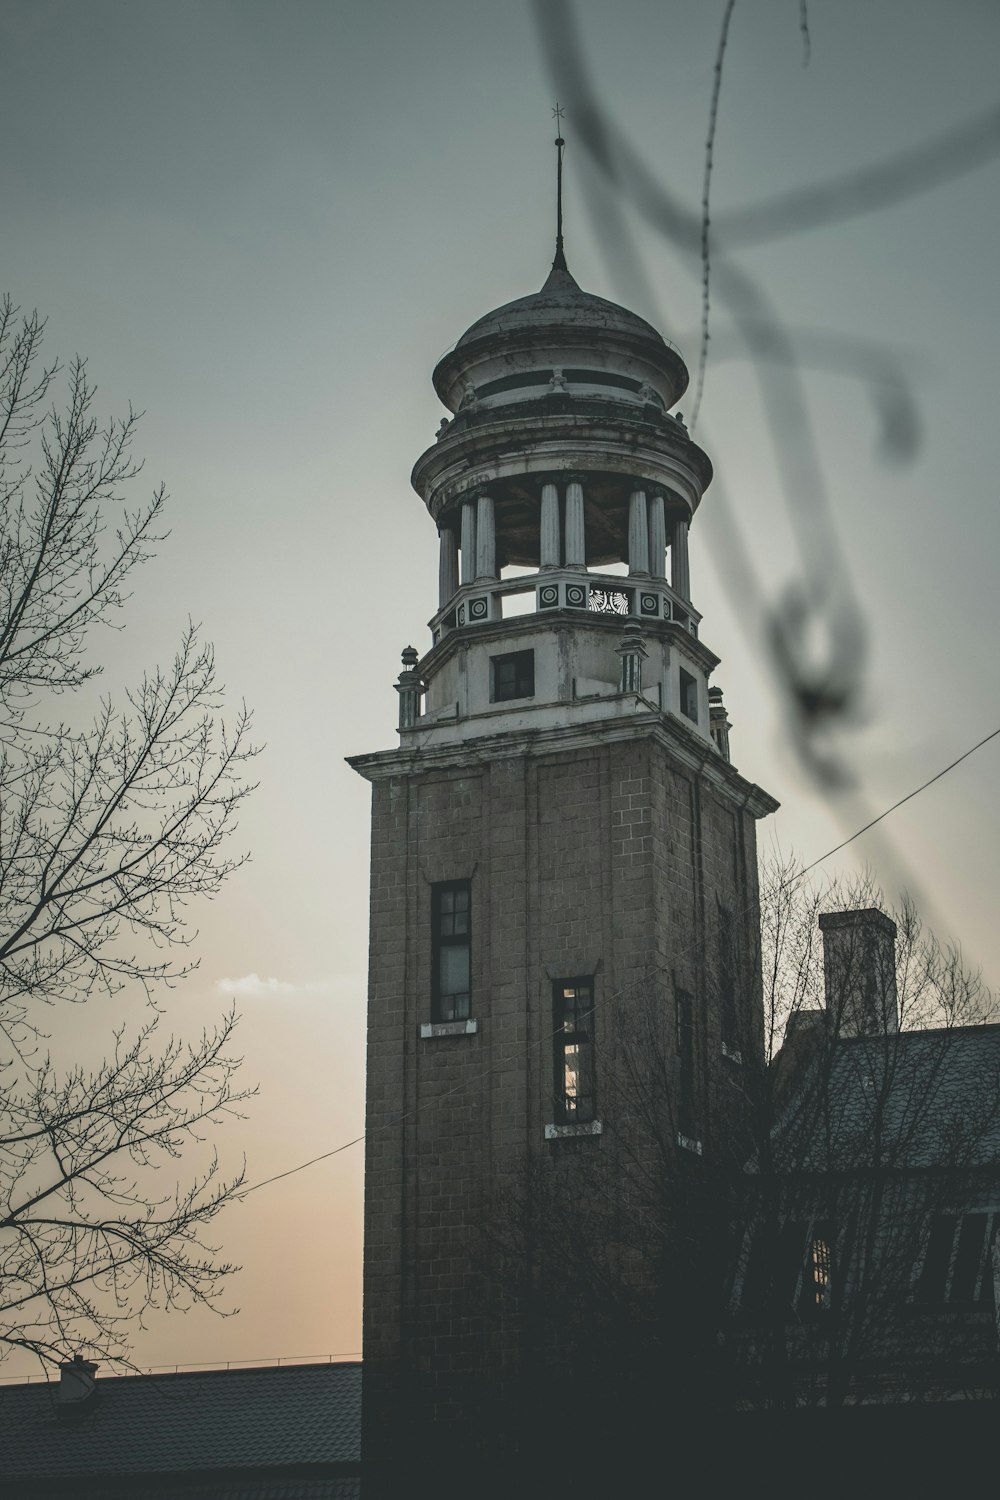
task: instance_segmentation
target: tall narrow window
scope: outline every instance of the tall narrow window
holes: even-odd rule
[[[719,952],[719,986],[720,1020],[723,1041],[731,1048],[739,1048],[737,1009],[737,964],[735,934],[733,915],[730,910],[719,903],[717,908],[718,916]]]
[[[553,988],[554,1002],[554,1087],[556,1122],[565,1124],[593,1122],[595,1114],[593,1038],[594,1034],[594,986],[591,978],[556,981]]]
[[[918,1296],[921,1301],[932,1303],[940,1303],[944,1301],[957,1220],[954,1215],[935,1215],[931,1223],[927,1246],[918,1285]]]
[[[471,1006],[471,939],[470,882],[462,881],[434,885],[432,896],[433,952],[432,1002],[434,1020],[443,1022],[469,1019]]]
[[[807,1241],[805,1262],[803,1268],[799,1305],[801,1316],[807,1317],[828,1312],[831,1306],[833,1265],[833,1230],[830,1224],[816,1220]]]
[[[677,1046],[679,1065],[677,1117],[678,1130],[685,1136],[693,1138],[697,1136],[695,1117],[695,1075],[696,1071],[695,1046],[694,998],[690,992],[678,989],[676,993],[676,1014]]]
[[[759,1226],[755,1234],[744,1280],[741,1300],[744,1311],[752,1315],[780,1317],[787,1321],[817,1317],[828,1312],[832,1304],[835,1268],[834,1257],[836,1233],[830,1221],[790,1219],[779,1225]]]
[[[697,682],[694,676],[681,667],[679,673],[680,707],[681,713],[697,724],[699,718]]]
[[[967,1215],[962,1218],[955,1252],[949,1301],[959,1304],[972,1304],[980,1294],[981,1275],[987,1239],[987,1214],[976,1213]]]
[[[993,1301],[992,1239],[997,1225],[997,1218],[984,1213],[974,1213],[963,1216],[943,1214],[935,1215],[931,1221],[925,1254],[916,1290],[918,1301],[942,1307],[946,1304],[967,1305],[980,1301],[989,1306]]]

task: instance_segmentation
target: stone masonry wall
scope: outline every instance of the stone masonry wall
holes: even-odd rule
[[[717,902],[739,909],[755,898],[754,821],[723,792],[674,760],[649,733],[633,738],[555,753],[521,753],[463,767],[375,781],[373,790],[364,1307],[365,1428],[368,1453],[411,1452],[429,1435],[465,1433],[472,1447],[485,1429],[497,1381],[520,1370],[523,1332],[516,1309],[492,1278],[490,1251],[480,1232],[496,1186],[526,1184],[534,1161],[560,1143],[546,1142],[543,1128],[553,1120],[552,981],[594,975],[597,1089],[600,1115],[601,1051],[610,998],[641,982],[662,992],[668,1030],[675,983],[698,996],[699,1084],[708,1142],[719,1093],[721,1031],[701,975]],[[472,881],[472,1035],[420,1038],[419,1026],[431,1020],[431,891],[435,881]],[[573,1142],[578,1151],[611,1149],[606,1137]]]

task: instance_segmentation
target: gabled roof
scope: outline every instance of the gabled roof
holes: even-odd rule
[[[1000,1166],[1000,1025],[981,1025],[837,1039],[829,1053],[822,1042],[783,1111],[774,1133],[778,1158],[786,1171],[854,1170],[874,1165],[903,1170]]]
[[[270,1486],[226,1487],[226,1496],[315,1496],[342,1491],[317,1487],[310,1475],[360,1472],[361,1364],[345,1363],[98,1378],[96,1394],[71,1420],[59,1420],[58,1382],[0,1387],[0,1468],[5,1482],[80,1477],[168,1474],[186,1475],[251,1469],[276,1475]],[[298,1476],[281,1484],[278,1472],[293,1469]]]

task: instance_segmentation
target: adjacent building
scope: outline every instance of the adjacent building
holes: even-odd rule
[[[361,1493],[360,1462],[361,1371],[358,1363],[294,1365],[106,1376],[91,1362],[79,1356],[63,1364],[58,1381],[0,1386],[0,1488],[6,1500],[246,1500],[355,1500]]]

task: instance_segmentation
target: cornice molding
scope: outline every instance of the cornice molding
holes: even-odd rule
[[[536,634],[557,628],[589,631],[620,637],[626,624],[638,625],[641,633],[650,638],[663,640],[682,650],[709,675],[720,665],[721,659],[697,637],[678,623],[650,617],[604,615],[589,610],[560,608],[452,628],[419,661],[417,670],[424,676],[435,673],[449,657],[473,644],[495,644],[521,635]],[[624,578],[619,581],[624,586],[636,586]]]
[[[442,510],[456,503],[464,489],[508,477],[562,480],[596,471],[643,479],[648,486],[675,492],[693,513],[712,478],[712,466],[707,456],[678,429],[667,432],[663,427],[621,416],[603,420],[587,413],[544,414],[535,411],[485,423],[446,436],[417,459],[410,481],[436,520]]]
[[[448,770],[484,771],[498,760],[542,756],[589,748],[599,748],[641,739],[650,739],[684,770],[693,773],[758,819],[776,811],[780,803],[755,783],[749,782],[728,762],[724,761],[711,744],[676,720],[651,706],[627,719],[611,718],[540,729],[493,732],[459,741],[393,749],[347,757],[347,763],[361,776],[372,783]]]

